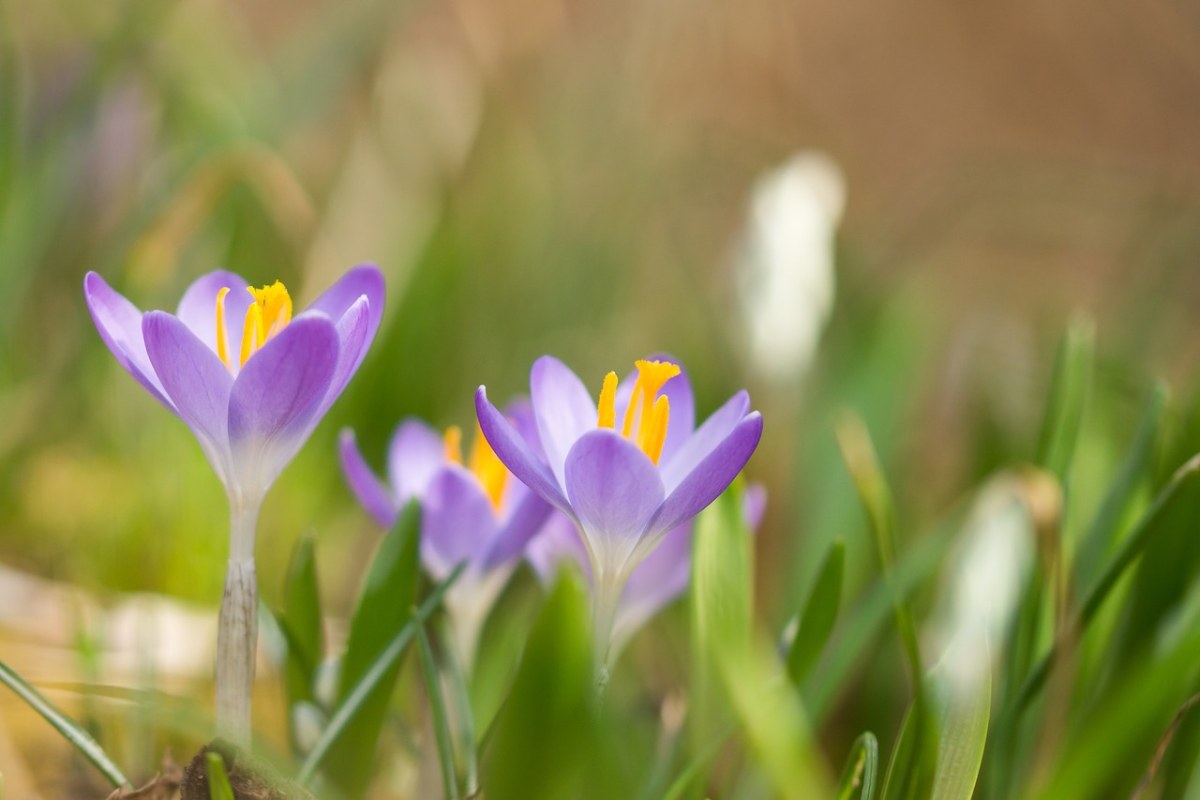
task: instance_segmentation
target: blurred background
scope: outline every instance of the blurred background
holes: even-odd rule
[[[846,537],[851,591],[876,565],[834,441],[831,421],[846,407],[863,415],[895,483],[903,539],[916,539],[987,473],[1032,458],[1057,341],[1072,318],[1095,322],[1102,384],[1080,440],[1082,471],[1112,471],[1154,376],[1188,398],[1200,352],[1200,9],[1182,3],[874,2],[489,0],[301,2],[0,0],[0,561],[11,574],[0,589],[0,658],[39,681],[134,686],[154,669],[173,692],[204,684],[211,661],[175,618],[117,624],[144,593],[170,597],[172,612],[205,620],[221,596],[227,531],[225,496],[190,433],[123,372],[102,344],[83,305],[82,276],[94,269],[141,308],[172,308],[195,276],[227,267],[257,286],[280,278],[303,304],[356,262],[376,261],[389,279],[385,322],[363,369],[269,497],[260,526],[258,571],[265,603],[277,602],[290,543],[305,530],[315,531],[325,593],[334,609],[348,607],[378,533],[344,487],[334,456],[337,431],[351,425],[376,465],[395,422],[414,414],[441,426],[470,423],[476,385],[498,398],[526,390],[529,365],[542,352],[560,356],[596,391],[603,375],[651,352],[671,351],[690,369],[703,416],[744,385],[766,417],[767,436],[746,472],[769,489],[768,517],[757,538],[759,606],[776,629],[793,613],[830,538]],[[672,635],[635,639],[629,660],[669,684],[686,645],[678,607],[654,624]],[[38,772],[40,722],[0,695],[0,763],[13,748]],[[158,741],[116,746],[152,770]]]

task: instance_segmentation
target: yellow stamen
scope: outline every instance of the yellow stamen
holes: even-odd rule
[[[669,415],[669,398],[664,395],[658,397],[654,403],[648,419],[644,419],[639,434],[638,445],[656,465],[659,460],[665,440]]]
[[[217,353],[221,361],[228,368],[230,364],[228,355],[227,334],[225,322],[225,298],[230,290],[227,286],[218,291],[216,303],[216,339]]]
[[[506,467],[492,449],[477,423],[469,468],[479,479],[494,508],[499,511],[509,473]]]
[[[634,363],[639,371],[622,424],[622,436],[635,440],[638,446],[656,465],[660,457],[669,420],[669,402],[667,397],[657,395],[670,379],[680,374],[680,368],[672,362],[640,360]],[[615,428],[615,411],[616,373],[609,373],[605,378],[598,404],[599,412],[598,427]]]
[[[615,400],[618,378],[615,372],[608,372],[604,379],[598,403],[598,428],[615,428]]]
[[[447,460],[457,464],[463,464],[461,444],[462,434],[461,429],[457,426],[450,426],[445,430],[443,438],[444,444],[444,455]]]
[[[242,365],[268,341],[280,332],[291,320],[293,306],[290,296],[282,282],[277,280],[274,284],[264,286],[260,289],[246,287],[254,300],[247,311],[243,327],[240,361]],[[223,314],[223,307],[219,307],[219,314]],[[221,298],[227,290],[221,292]]]

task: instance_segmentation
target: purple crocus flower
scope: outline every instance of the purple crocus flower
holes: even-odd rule
[[[217,271],[201,276],[185,291],[175,314],[159,311],[142,312],[91,271],[84,280],[85,299],[100,335],[120,364],[157,399],[191,428],[228,494],[231,514],[230,556],[218,633],[217,720],[221,733],[239,742],[248,742],[257,612],[254,545],[257,516],[267,490],[297,452],[360,365],[379,325],[384,299],[384,280],[376,266],[362,265],[351,270],[294,319],[291,297],[280,282],[256,290],[233,272]]]
[[[633,569],[620,597],[614,616],[612,639],[612,652],[617,655],[632,635],[661,609],[683,594],[690,580],[693,523],[689,521],[669,531],[658,546]],[[549,584],[564,563],[576,563],[591,580],[591,570],[586,548],[574,523],[564,514],[555,512],[538,535],[526,547],[526,558],[543,584]],[[756,531],[762,518],[766,502],[766,491],[759,483],[745,487],[742,512],[749,530]]]
[[[669,359],[636,361],[637,375],[619,383],[615,372],[606,374],[597,404],[578,377],[559,360],[545,355],[534,363],[531,373],[531,397],[540,443],[546,457],[544,462],[487,398],[484,386],[476,392],[476,406],[481,429],[497,455],[520,480],[569,517],[578,527],[591,565],[595,605],[595,631],[601,683],[605,680],[614,618],[623,587],[637,565],[645,560],[671,530],[685,523],[715,499],[732,482],[756,448],[763,427],[760,413],[750,411],[748,393],[739,391],[699,427],[694,429],[694,401],[689,381],[679,365]]]
[[[531,537],[540,530],[552,507],[512,477],[478,431],[466,462],[461,452],[461,430],[452,426],[442,436],[422,421],[410,419],[399,424],[390,441],[386,484],[380,481],[367,465],[350,430],[343,431],[340,444],[341,462],[348,484],[365,510],[382,526],[390,529],[404,504],[416,498],[422,505],[421,559],[426,571],[436,580],[444,580],[460,561],[467,567],[447,593],[445,601],[461,663],[470,670],[480,630],[497,596],[501,592]],[[523,431],[529,446],[537,447],[529,404],[515,404],[508,409],[509,418]]]

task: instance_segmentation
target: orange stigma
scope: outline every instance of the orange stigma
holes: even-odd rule
[[[635,362],[638,374],[621,427],[621,435],[633,441],[657,465],[664,445],[669,419],[669,399],[659,393],[668,380],[680,374],[680,368],[672,362],[641,360]],[[613,371],[605,376],[598,404],[598,427],[615,429],[615,405],[617,377]]]

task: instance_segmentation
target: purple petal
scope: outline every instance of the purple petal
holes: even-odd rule
[[[746,391],[739,391],[715,412],[688,438],[671,457],[662,459],[660,468],[667,492],[671,493],[688,474],[719,444],[726,439],[730,433],[745,417],[749,409],[750,401]]]
[[[689,583],[691,562],[692,525],[686,524],[673,528],[653,551],[632,571],[621,598],[614,626],[614,638],[625,639],[664,606],[683,593]]]
[[[742,469],[756,448],[762,432],[762,417],[757,411],[748,415],[693,468],[667,497],[653,522],[655,530],[668,530],[686,522],[720,495]]]
[[[393,526],[398,515],[397,505],[387,488],[382,484],[367,464],[360,451],[353,430],[344,429],[339,437],[339,452],[343,473],[350,488],[360,504],[381,527],[389,529]]]
[[[336,327],[339,340],[339,354],[336,368],[325,396],[322,402],[320,413],[323,414],[338,398],[364,358],[371,341],[367,338],[370,324],[369,300],[364,296],[355,301],[336,323]]]
[[[211,351],[216,352],[216,305],[218,293],[225,287],[230,290],[225,299],[225,323],[228,353],[234,359],[240,352],[245,315],[253,300],[247,289],[248,285],[242,277],[229,271],[214,271],[201,276],[188,287],[180,301],[176,315]]]
[[[534,363],[530,376],[531,398],[538,427],[539,439],[549,465],[560,485],[564,485],[564,462],[569,449],[586,432],[597,428],[597,407],[579,378],[559,360],[550,356],[543,356]]]
[[[374,264],[361,264],[348,271],[315,300],[309,307],[310,310],[321,311],[333,320],[339,321],[362,295],[366,295],[368,302],[368,318],[365,338],[368,343],[373,340],[380,323],[385,300],[385,283],[381,271]]]
[[[197,435],[211,462],[223,480],[228,478],[228,450],[227,419],[233,379],[213,351],[209,350],[177,317],[161,311],[150,311],[143,316],[142,329],[148,357],[166,393],[180,417]]]
[[[142,312],[112,288],[96,272],[88,272],[84,282],[85,300],[101,338],[121,365],[158,400],[174,413],[175,410],[154,370],[147,353],[142,331]]]
[[[476,394],[476,411],[481,430],[485,438],[496,454],[514,476],[552,505],[569,514],[570,506],[559,485],[546,466],[541,462],[511,423],[487,399],[485,387],[480,386]]]
[[[518,556],[541,529],[553,509],[545,500],[519,484],[516,488],[524,489],[509,500],[513,504],[510,512],[502,524],[483,561],[483,570],[491,569]]]
[[[541,445],[537,427],[537,422],[530,400],[519,398],[509,402],[504,411],[505,415],[532,450],[544,462],[544,451]]]
[[[410,419],[401,422],[393,433],[388,449],[388,474],[390,483],[400,505],[407,503],[410,499],[423,495],[434,474],[446,463],[445,448],[442,437],[428,425],[418,420]]]
[[[337,363],[339,339],[334,324],[324,315],[307,313],[295,319],[247,360],[233,385],[228,412],[230,443],[238,452],[239,465],[244,471],[243,480],[257,480],[264,490],[297,452],[317,420],[319,411]]]
[[[460,562],[465,560],[472,563],[482,560],[487,546],[495,537],[497,524],[491,504],[478,481],[468,470],[455,464],[449,464],[436,474],[430,482],[422,504],[422,558],[429,572],[437,579],[442,579]]]
[[[557,512],[553,512],[542,529],[528,545],[525,551],[526,558],[542,583],[548,585],[552,582],[563,562],[571,561],[577,564],[590,579],[590,563],[586,548],[575,524],[567,515]]]
[[[746,486],[743,496],[742,511],[747,528],[752,532],[758,530],[766,510],[767,494],[765,487],[760,483],[753,483]]]
[[[664,490],[656,468],[641,450],[614,431],[598,428],[583,435],[566,456],[565,475],[568,497],[596,560],[595,569],[619,571],[640,540],[663,500]]]

